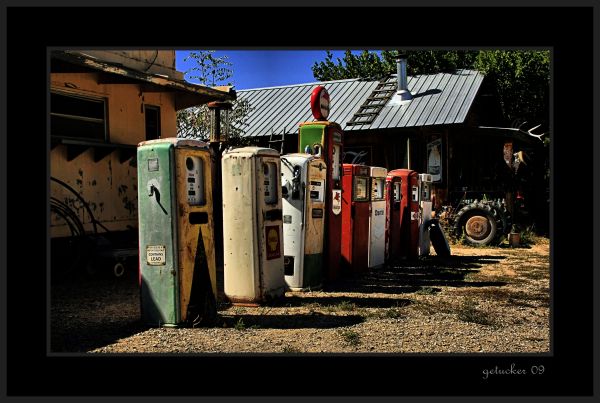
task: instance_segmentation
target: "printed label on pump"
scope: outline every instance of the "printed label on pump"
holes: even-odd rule
[[[332,211],[335,215],[339,215],[341,213],[342,199],[342,193],[340,189],[334,189],[332,192]]]
[[[268,260],[275,259],[281,257],[280,249],[280,239],[279,228],[276,224],[275,226],[265,226],[266,240],[267,243],[266,248],[266,259]]]
[[[146,247],[147,263],[148,265],[157,266],[166,264],[166,247],[163,245],[149,245]]]

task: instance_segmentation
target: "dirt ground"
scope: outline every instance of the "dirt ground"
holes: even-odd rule
[[[284,299],[273,304],[253,308],[232,306],[222,302],[218,304],[218,326],[211,328],[149,328],[140,321],[140,297],[135,268],[128,270],[122,278],[116,278],[106,274],[90,278],[83,275],[51,286],[51,352],[130,353],[166,352],[204,353],[257,352],[263,353],[418,352],[495,352],[549,352],[550,271],[548,239],[538,238],[535,245],[518,248],[503,247],[481,248],[452,245],[452,256],[445,259],[433,255],[413,262],[407,262],[345,278],[322,291],[299,293],[288,292]]]

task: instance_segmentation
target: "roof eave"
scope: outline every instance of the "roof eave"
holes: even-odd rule
[[[106,73],[115,75],[163,88],[167,91],[173,91],[176,93],[175,102],[175,108],[178,110],[215,101],[234,101],[236,98],[236,92],[230,87],[219,87],[216,89],[186,82],[187,81],[175,80],[163,75],[149,74],[122,66],[98,60],[84,54],[70,51],[52,51],[51,57],[57,59]]]

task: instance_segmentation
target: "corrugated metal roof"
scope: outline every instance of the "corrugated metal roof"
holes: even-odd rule
[[[310,108],[310,95],[316,85],[326,86],[331,98],[329,120],[340,124],[345,131],[357,131],[371,129],[382,129],[453,124],[464,122],[483,80],[483,74],[472,70],[459,70],[455,72],[413,76],[408,77],[408,87],[414,98],[403,104],[395,104],[389,101],[371,124],[347,126],[347,123],[371,94],[379,81],[352,79],[309,83],[285,86],[242,90],[237,92],[238,100],[245,99],[250,103],[251,110],[248,115],[245,136],[269,135],[272,131],[277,134],[297,132],[300,123],[313,120]]]

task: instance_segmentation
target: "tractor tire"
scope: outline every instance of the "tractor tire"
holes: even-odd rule
[[[435,251],[437,256],[444,257],[449,257],[451,254],[450,246],[439,223],[438,219],[431,219],[428,225],[430,236],[431,243]]]
[[[510,231],[512,222],[510,214],[507,209],[505,205],[498,202],[493,202],[489,204],[496,210],[497,217],[497,221],[501,224],[498,228],[501,234],[508,234]],[[499,222],[498,220],[499,217]]]
[[[498,214],[497,210],[487,203],[477,202],[468,205],[459,210],[455,217],[454,232],[457,238],[463,237],[468,244],[476,246],[482,246],[492,244],[497,238],[501,234],[503,225],[501,219]]]

